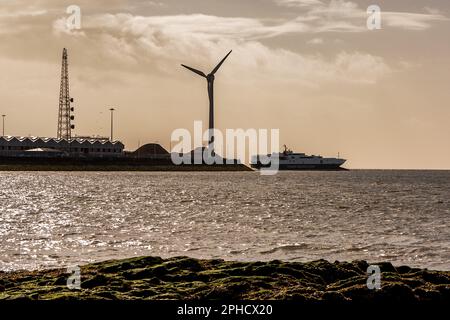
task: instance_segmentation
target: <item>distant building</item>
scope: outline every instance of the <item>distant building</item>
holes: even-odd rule
[[[30,137],[19,137],[5,136],[0,138],[0,156],[6,157],[10,156],[13,157],[18,156],[29,157],[48,156],[52,155],[62,157],[66,156],[77,157],[118,157],[123,156],[124,144],[119,141],[112,141],[102,138],[76,138],[69,140],[52,138]]]

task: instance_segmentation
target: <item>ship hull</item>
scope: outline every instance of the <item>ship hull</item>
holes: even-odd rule
[[[295,153],[287,149],[282,153],[276,153],[265,155],[257,155],[253,156],[250,165],[253,169],[261,169],[266,168],[291,171],[332,171],[347,170],[342,167],[347,160],[339,158],[325,158],[321,156],[316,156],[314,155],[310,156],[303,153]],[[271,164],[274,164],[274,168],[271,167]]]
[[[287,171],[345,171],[349,169],[341,168],[341,164],[280,164],[278,170]],[[263,165],[260,163],[256,164],[251,164],[251,168],[259,170],[263,168],[270,168],[270,165]]]

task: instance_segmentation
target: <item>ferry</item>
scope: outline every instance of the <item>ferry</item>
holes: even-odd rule
[[[336,158],[325,158],[321,156],[312,155],[308,155],[304,153],[295,153],[284,145],[285,149],[282,153],[275,153],[264,156],[259,155],[253,156],[250,165],[253,169],[270,168],[272,160],[278,158],[279,166],[279,170],[348,170],[342,167],[347,160],[346,159]]]

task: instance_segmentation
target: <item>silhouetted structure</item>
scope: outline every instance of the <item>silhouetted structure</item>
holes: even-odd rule
[[[209,144],[214,151],[214,137],[213,133],[214,125],[214,89],[215,73],[219,70],[221,66],[228,57],[232,52],[232,49],[222,60],[211,72],[211,73],[207,75],[203,72],[198,70],[182,64],[182,66],[195,73],[207,79],[208,90],[209,100],[209,130],[210,128]]]
[[[161,146],[160,144],[151,143],[142,146],[133,152],[129,153],[128,156],[138,158],[149,158],[158,159],[156,158],[163,159],[169,159],[170,155],[168,151]]]
[[[61,80],[60,88],[59,109],[58,120],[57,139],[63,139],[70,140],[72,137],[71,130],[75,128],[72,122],[74,120],[74,116],[71,113],[75,110],[71,105],[73,98],[70,98],[69,82],[68,61],[68,55],[67,50],[68,49],[64,48],[62,57]]]
[[[35,137],[15,137],[7,136],[5,137],[0,137],[0,156],[9,157],[37,157],[44,155],[52,154],[56,156],[60,155],[70,157],[102,157],[115,158],[123,156],[124,145],[118,141],[113,142],[108,139],[90,138],[75,138],[70,140],[62,139]]]

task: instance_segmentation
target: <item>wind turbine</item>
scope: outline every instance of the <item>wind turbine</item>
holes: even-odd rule
[[[213,134],[214,126],[214,88],[215,74],[220,68],[225,61],[232,52],[232,49],[220,62],[208,75],[201,71],[182,64],[182,66],[195,73],[207,79],[207,86],[209,98],[209,145],[212,149],[212,153],[213,155],[214,145],[213,147],[214,141],[214,132]]]

